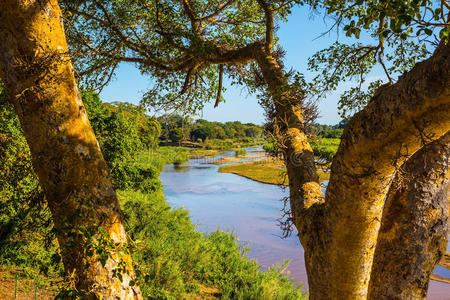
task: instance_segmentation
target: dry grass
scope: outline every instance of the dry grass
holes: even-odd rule
[[[203,164],[214,164],[219,165],[231,162],[234,162],[242,160],[242,158],[234,157],[224,157],[222,158],[206,162]]]
[[[219,172],[226,173],[231,173],[239,175],[259,182],[271,184],[282,185],[288,185],[287,179],[285,175],[286,173],[284,164],[281,160],[265,159],[262,160],[251,162],[235,164],[219,168]],[[320,181],[329,180],[329,173],[318,171]]]
[[[7,268],[0,266],[0,299],[14,299],[15,289],[15,275],[17,270]],[[24,277],[19,275],[18,279],[17,290],[17,300],[26,300],[35,299],[35,284],[34,280],[30,279]],[[55,287],[49,286],[44,286],[42,287],[38,286],[37,294],[36,299],[45,300],[54,299],[56,291]]]

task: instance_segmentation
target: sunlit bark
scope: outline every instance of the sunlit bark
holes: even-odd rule
[[[445,134],[450,128],[450,44],[442,44],[433,56],[427,60],[416,65],[411,71],[404,75],[393,85],[379,89],[366,108],[354,116],[344,131],[339,149],[333,161],[331,176],[326,195],[325,210],[328,215],[327,226],[331,230],[329,238],[330,279],[331,283],[326,294],[336,299],[364,299],[367,295],[373,256],[385,197],[392,177],[397,168],[426,143],[431,142]]]
[[[321,298],[322,285],[329,286],[329,269],[324,269],[329,266],[326,246],[329,242],[329,231],[325,226],[324,196],[321,190],[314,160],[314,155],[305,132],[305,118],[300,99],[295,99],[300,95],[294,95],[289,88],[286,78],[281,67],[272,55],[262,49],[256,53],[256,58],[273,101],[275,110],[273,113],[272,120],[277,128],[275,133],[278,143],[280,143],[285,155],[285,163],[289,180],[290,206],[293,222],[298,231],[299,237],[304,249],[310,295],[317,295]]]
[[[74,277],[76,288],[88,291],[88,298],[119,299],[141,299],[139,288],[130,286],[130,280],[133,273],[130,256],[126,254],[121,258],[126,270],[121,281],[113,276],[113,270],[119,266],[118,248],[126,242],[126,234],[124,230],[120,208],[108,174],[107,168],[98,144],[87,117],[73,74],[73,68],[67,53],[67,46],[61,19],[61,13],[56,0],[6,0],[0,2],[0,74],[6,85],[7,91],[18,115],[32,154],[33,165],[45,193],[53,218],[66,272]],[[110,256],[103,267],[97,256],[86,253],[90,246],[85,240],[92,237],[79,233],[85,229],[95,231],[101,226],[110,238],[117,243],[110,251]],[[101,237],[98,233],[93,238]]]
[[[366,299],[385,196],[395,172],[405,161],[425,144],[437,139],[450,129],[450,105],[449,46],[442,44],[431,58],[419,64],[394,85],[380,88],[367,107],[353,118],[344,133],[340,147],[332,166],[332,173],[325,200],[320,190],[312,150],[305,135],[303,113],[289,92],[284,74],[275,58],[262,49],[254,54],[274,102],[273,121],[278,124],[278,135],[286,153],[286,164],[289,180],[291,209],[294,223],[298,230],[300,239],[305,250],[305,258],[311,299]],[[390,277],[396,275],[381,269],[379,276]],[[418,239],[417,244],[425,245],[428,241]],[[428,283],[429,277],[423,279]]]
[[[415,153],[397,172],[387,195],[379,234],[377,242],[369,287],[369,299],[425,299],[431,274],[447,249],[448,223],[448,212],[450,189],[450,176],[449,172],[450,152],[450,131],[444,136]]]

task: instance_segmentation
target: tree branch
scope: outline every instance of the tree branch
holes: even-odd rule
[[[274,16],[273,11],[270,7],[268,3],[265,2],[265,0],[258,0],[258,3],[263,10],[265,15],[266,31],[265,45],[266,51],[268,54],[272,53],[273,49],[273,45],[274,25]]]
[[[442,44],[430,59],[417,64],[412,70],[404,75],[393,85],[380,87],[367,106],[353,117],[344,131],[339,149],[333,161],[331,176],[325,197],[326,212],[329,216],[326,227],[332,232],[329,257],[330,274],[336,274],[327,285],[331,299],[335,296],[352,299],[367,294],[368,285],[377,233],[380,224],[383,201],[394,173],[399,166],[424,145],[422,135],[430,142],[445,134],[450,128],[450,54],[450,44]],[[342,283],[342,276],[349,279]]]
[[[223,73],[224,69],[223,64],[220,64],[219,67],[219,78],[217,94],[216,101],[214,107],[214,108],[218,107],[219,103],[221,99],[221,95],[223,82]]]

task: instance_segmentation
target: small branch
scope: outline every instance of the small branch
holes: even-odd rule
[[[219,4],[219,6],[214,12],[207,16],[197,19],[200,22],[206,22],[213,18],[217,16],[228,7],[236,2],[236,0],[229,0]]]
[[[274,25],[274,16],[273,11],[270,7],[265,1],[266,0],[258,0],[258,3],[263,10],[265,15],[266,31],[265,47],[268,54],[273,52],[273,45]]]
[[[220,64],[219,67],[219,83],[216,100],[214,107],[214,108],[218,107],[219,103],[221,99],[221,94],[223,83],[223,73],[224,69],[223,64]]]
[[[181,0],[181,2],[186,13],[190,21],[192,29],[197,36],[199,36],[199,30],[197,24],[198,22],[193,10],[190,2],[188,1],[190,0]]]
[[[117,68],[118,64],[119,63],[115,63],[110,72],[107,79],[98,89],[98,93],[102,93],[101,92],[104,88],[104,86],[105,88],[107,84],[108,85],[111,80],[113,75],[114,75],[115,69]]]
[[[187,90],[189,86],[190,80],[191,77],[195,69],[194,67],[193,67],[189,69],[186,75],[185,81],[183,87],[180,92],[179,95],[183,95]]]

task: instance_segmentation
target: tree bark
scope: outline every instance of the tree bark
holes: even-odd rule
[[[376,243],[385,197],[395,172],[406,160],[424,145],[438,139],[450,129],[450,106],[449,45],[442,44],[431,58],[417,65],[413,70],[402,77],[394,85],[380,88],[367,107],[352,118],[343,135],[341,144],[332,166],[332,173],[325,200],[321,192],[315,167],[313,154],[304,132],[304,120],[301,107],[290,92],[282,69],[274,57],[263,48],[255,53],[255,59],[260,68],[273,100],[275,111],[272,117],[278,126],[280,141],[286,153],[286,166],[289,179],[290,199],[293,221],[298,230],[300,239],[305,250],[305,258],[311,299],[366,299]],[[385,271],[384,276],[393,276]]]
[[[139,288],[129,284],[133,274],[131,257],[122,249],[127,240],[119,204],[108,174],[107,167],[88,119],[75,81],[62,24],[60,8],[56,0],[5,0],[0,2],[0,76],[5,81],[7,91],[18,115],[32,154],[33,165],[45,193],[53,218],[66,272],[74,277],[76,288],[87,292],[87,299],[142,299]],[[105,265],[101,264],[99,251],[89,254],[93,246],[92,241],[101,241],[103,237],[98,230],[100,226],[106,233],[106,241],[113,241],[112,245],[99,245],[109,252]],[[124,268],[119,272],[123,277],[122,281],[113,275],[115,269],[120,267]]]
[[[323,267],[328,266],[327,246],[329,242],[328,238],[330,230],[327,229],[325,221],[324,199],[316,169],[313,151],[305,132],[305,120],[302,109],[301,99],[295,99],[300,96],[292,94],[281,66],[272,55],[262,49],[256,53],[256,60],[260,68],[273,101],[275,110],[273,114],[272,119],[277,127],[275,135],[285,154],[285,161],[289,182],[289,197],[293,223],[297,228],[299,237],[304,249],[305,261],[310,295],[313,300],[317,292],[318,299],[327,299],[321,296],[322,286],[329,286],[329,271]]]
[[[387,194],[380,230],[378,237],[370,280],[369,289],[369,299],[425,299],[427,293],[430,276],[445,252],[447,247],[448,225],[448,206],[450,191],[450,176],[449,171],[450,149],[450,131],[444,136],[415,153],[397,172]]]
[[[379,89],[366,108],[354,116],[344,131],[341,143],[333,162],[331,175],[326,194],[325,213],[328,217],[326,227],[330,229],[329,239],[329,271],[330,283],[320,295],[335,299],[366,299],[372,264],[385,196],[396,169],[425,144],[438,139],[450,129],[450,43],[441,44],[431,58],[418,64],[409,72],[403,76],[393,85]]]

